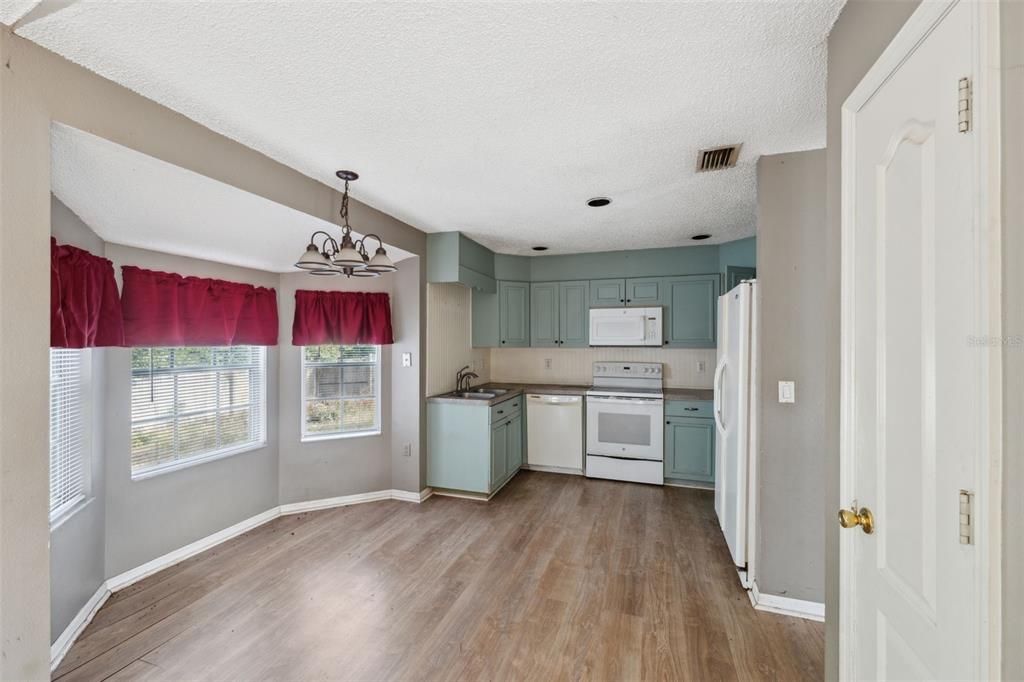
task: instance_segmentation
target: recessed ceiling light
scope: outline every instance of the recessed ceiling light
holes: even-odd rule
[[[701,240],[705,240],[711,237],[711,235],[709,234],[698,234],[691,237],[692,240],[700,241]]]
[[[595,197],[587,201],[587,205],[591,207],[601,207],[609,205],[611,203],[611,199],[606,197]]]
[[[547,251],[549,247],[545,246],[541,246],[539,245],[537,246],[533,246],[531,250],[540,252]]]

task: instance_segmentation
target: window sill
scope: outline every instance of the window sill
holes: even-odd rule
[[[139,472],[133,472],[130,477],[133,482],[147,479],[199,465],[208,463],[237,455],[262,449],[267,447],[267,440],[258,443],[248,444],[237,448],[216,452],[205,456],[178,461],[164,465],[143,470]]]
[[[312,443],[325,441],[351,439],[356,438],[379,436],[383,433],[381,429],[370,431],[363,431],[347,433],[336,433],[320,435],[309,435],[301,437],[300,442],[305,443]]]
[[[71,518],[91,504],[95,497],[85,497],[69,507],[54,519],[50,520],[50,532],[52,533]]]

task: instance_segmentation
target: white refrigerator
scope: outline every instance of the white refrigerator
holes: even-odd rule
[[[718,359],[714,380],[714,415],[716,426],[715,510],[742,584],[746,588],[752,583],[755,545],[757,412],[757,396],[758,388],[756,319],[758,290],[756,280],[747,280],[718,298]]]

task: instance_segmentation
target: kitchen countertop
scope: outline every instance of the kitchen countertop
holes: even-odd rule
[[[450,392],[428,397],[428,402],[442,403],[469,404],[488,406],[492,406],[518,396],[528,393],[551,395],[577,395],[584,396],[590,385],[536,384],[524,384],[492,382],[476,386],[472,386],[470,390],[493,388],[505,389],[509,392],[488,400],[456,397]],[[713,400],[713,393],[712,389],[666,388],[664,392],[666,400],[690,400],[709,401]]]
[[[671,388],[666,388],[664,391],[664,396],[666,400],[681,400],[712,401],[714,398],[714,393],[712,389]]]

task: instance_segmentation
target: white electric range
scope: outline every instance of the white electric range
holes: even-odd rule
[[[593,365],[593,385],[586,393],[587,415],[586,440],[586,476],[600,478],[656,484],[664,484],[664,400],[662,363],[619,363],[598,361]]]

